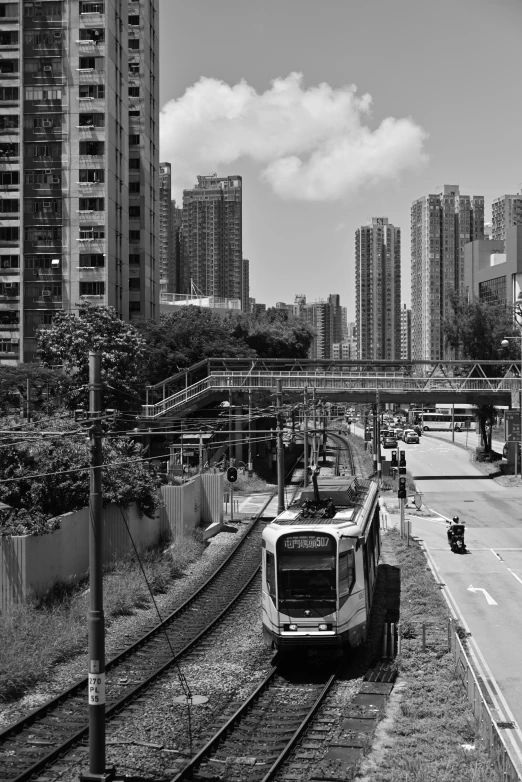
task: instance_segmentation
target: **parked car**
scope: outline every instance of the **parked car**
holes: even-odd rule
[[[406,430],[404,433],[403,439],[405,443],[419,443],[419,436],[415,431],[411,430]]]
[[[398,448],[398,443],[397,439],[394,434],[388,433],[383,439],[382,445],[383,449],[392,448]]]

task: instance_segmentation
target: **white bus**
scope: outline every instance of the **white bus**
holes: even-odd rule
[[[410,422],[413,424],[418,424],[422,427],[423,431],[443,431],[452,429],[452,424],[455,431],[476,431],[476,421],[474,408],[469,405],[455,404],[452,411],[452,405],[444,404],[438,404],[434,408],[416,409],[410,410]]]

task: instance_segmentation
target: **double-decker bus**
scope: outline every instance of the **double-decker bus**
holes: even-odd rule
[[[453,410],[451,405],[440,404],[432,408],[416,409],[410,410],[409,417],[411,423],[420,425],[424,431],[441,431],[452,430],[452,425],[455,431],[476,431],[476,421],[474,409],[470,405],[455,404]]]

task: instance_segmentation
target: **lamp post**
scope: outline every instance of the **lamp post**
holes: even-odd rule
[[[520,396],[519,400],[521,421],[520,422],[521,426],[520,435],[521,438],[520,443],[520,472],[522,478],[522,323],[517,322],[521,329],[520,335],[516,337],[507,337],[502,340],[501,345],[504,347],[508,347],[510,339],[520,340],[520,347],[521,351],[520,360]],[[515,306],[515,317],[520,316],[522,319],[522,289],[518,294],[517,299],[517,303]],[[516,453],[515,460],[515,465],[518,460],[518,456]]]

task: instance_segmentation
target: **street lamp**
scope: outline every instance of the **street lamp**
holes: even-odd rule
[[[508,347],[510,338],[515,340],[520,339],[520,346],[521,350],[520,361],[520,402],[519,400],[520,408],[521,425],[520,434],[521,439],[520,442],[520,466],[521,478],[522,476],[522,323],[518,323],[521,328],[520,336],[515,337],[507,337],[502,340],[501,345],[504,347]],[[518,292],[517,303],[515,306],[515,317],[519,315],[522,319],[522,290]],[[518,458],[516,455],[516,462]]]

